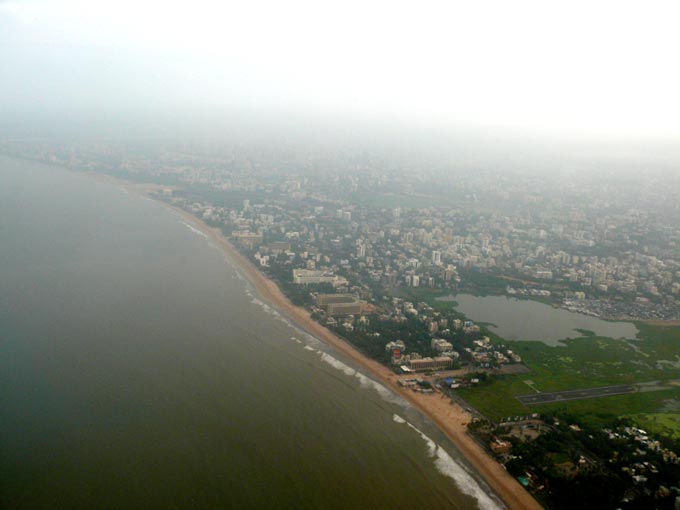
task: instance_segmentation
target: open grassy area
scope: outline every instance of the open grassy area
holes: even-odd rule
[[[425,287],[399,287],[391,290],[390,296],[401,298],[414,303],[422,302],[426,303],[434,309],[443,312],[450,312],[456,303],[451,301],[443,301],[437,300],[437,298],[449,296],[451,293],[451,289],[436,289]]]
[[[639,426],[648,432],[655,433],[678,439],[680,439],[680,414],[676,413],[646,413],[642,414],[634,414],[630,416]]]
[[[496,420],[509,416],[524,415],[535,412],[548,413],[563,411],[577,415],[584,421],[599,423],[616,416],[635,414],[640,416],[657,415],[667,402],[680,398],[680,387],[639,393],[531,406],[527,407],[516,399],[518,395],[529,394],[535,391],[549,392],[603,386],[642,383],[650,381],[680,379],[680,327],[666,327],[637,323],[639,340],[627,341],[596,336],[591,330],[579,330],[582,337],[563,341],[566,346],[552,347],[537,341],[507,341],[490,331],[485,331],[495,344],[508,344],[524,361],[531,370],[531,374],[497,376],[479,387],[459,390],[461,396],[489,417]],[[451,310],[453,304],[448,301],[437,301],[437,297],[448,296],[449,290],[422,288],[400,288],[394,295],[415,302],[425,302],[439,311]],[[668,428],[673,424],[657,417],[657,422]]]
[[[655,326],[640,322],[635,323],[640,332],[639,336],[643,341],[639,343],[640,349],[649,355],[651,359],[660,360],[665,360],[677,362],[680,360],[680,326],[670,327]]]
[[[674,365],[680,358],[680,328],[652,326],[640,324],[640,341],[630,342],[590,336],[565,341],[566,347],[551,347],[539,342],[506,342],[494,335],[494,341],[509,344],[513,350],[521,356],[533,372],[523,375],[499,376],[483,386],[460,391],[461,396],[490,417],[496,419],[507,416],[561,410],[580,415],[592,421],[599,417],[658,412],[669,399],[680,399],[680,387],[611,397],[598,398],[527,407],[514,398],[518,395],[533,393],[532,387],[544,392],[672,379],[680,378],[680,364]],[[659,365],[658,361],[670,361]]]

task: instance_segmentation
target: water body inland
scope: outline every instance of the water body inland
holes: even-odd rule
[[[601,337],[635,339],[638,331],[634,323],[607,321],[598,318],[553,307],[540,302],[501,296],[486,296],[482,297],[466,294],[458,295],[439,299],[457,302],[456,309],[473,321],[491,323],[490,329],[503,338],[510,340],[530,340],[541,341],[552,346],[561,345],[560,340],[584,336],[576,329],[589,330]]]

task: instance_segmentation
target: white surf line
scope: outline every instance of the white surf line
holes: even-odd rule
[[[398,424],[405,424],[416,432],[423,439],[427,446],[429,456],[434,459],[434,463],[438,471],[445,476],[452,479],[461,492],[475,498],[481,510],[501,510],[504,508],[482,489],[478,482],[474,479],[464,466],[454,460],[444,449],[416,427],[406,420],[397,414],[393,414],[393,421]]]

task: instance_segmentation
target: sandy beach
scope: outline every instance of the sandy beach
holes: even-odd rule
[[[189,223],[212,240],[255,287],[260,296],[295,323],[299,327],[342,353],[387,387],[410,403],[434,423],[454,444],[471,465],[510,510],[537,510],[543,507],[508,472],[467,434],[467,425],[471,419],[470,413],[440,393],[430,394],[420,394],[399,385],[396,374],[380,363],[366,356],[350,344],[311,318],[309,311],[292,303],[280,289],[276,283],[268,278],[249,260],[236,249],[218,228],[211,227],[192,214],[165,202],[159,202],[181,216]],[[129,192],[156,199],[153,194],[167,187],[153,184],[127,182],[114,177],[88,171],[88,176],[97,180],[120,186]]]
[[[276,283],[268,278],[249,260],[236,249],[218,228],[211,227],[192,214],[165,202],[158,201],[179,215],[213,241],[255,287],[260,296],[295,323],[299,327],[342,353],[384,385],[413,405],[437,426],[455,445],[469,463],[510,510],[538,510],[542,507],[520,484],[467,433],[467,425],[471,419],[470,413],[440,393],[430,394],[420,394],[399,385],[397,375],[385,366],[366,356],[350,344],[311,318],[309,311],[292,303],[280,289]],[[88,176],[97,180],[120,186],[129,192],[156,199],[153,194],[167,187],[153,184],[135,183],[89,171]]]
[[[467,433],[467,426],[472,416],[462,408],[440,393],[427,395],[414,392],[398,385],[396,374],[380,363],[367,357],[347,342],[311,318],[307,310],[292,303],[283,293],[275,282],[269,279],[249,260],[236,250],[219,229],[210,227],[190,213],[165,203],[195,227],[205,233],[245,275],[256,288],[259,294],[279,311],[291,319],[297,326],[330,345],[352,360],[383,384],[412,404],[440,428],[455,445],[496,494],[501,498],[508,508],[515,510],[535,510],[543,508],[503,467],[486,453]],[[130,189],[140,192],[148,191],[132,185]]]

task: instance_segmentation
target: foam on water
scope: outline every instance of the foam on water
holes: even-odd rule
[[[461,491],[475,498],[482,510],[499,510],[504,507],[492,499],[462,466],[458,463],[442,448],[438,446],[437,453],[437,458],[435,461],[435,465],[440,472],[453,479]]]
[[[292,326],[302,334],[305,340],[308,345],[318,346],[321,345],[321,341],[312,335],[308,333],[305,332],[296,326]]]
[[[304,343],[314,346],[320,345],[321,341],[298,326],[286,316],[282,314],[272,306],[255,296],[254,289],[249,280],[243,275],[241,271],[226,255],[223,259],[230,264],[234,271],[236,278],[244,283],[244,292],[251,299],[251,303],[258,305],[267,313],[274,317],[274,318],[290,327],[300,334],[304,339]],[[303,343],[302,339],[290,338],[299,343]],[[189,224],[187,227],[192,228]]]
[[[402,424],[406,423],[406,420],[400,416],[396,414],[393,414],[393,421],[397,423]]]
[[[356,374],[356,370],[330,355],[322,351],[317,351],[321,354],[321,359],[325,362],[349,376],[352,376]]]
[[[481,510],[500,510],[505,508],[486,493],[478,483],[464,467],[453,459],[447,452],[419,429],[398,415],[394,414],[393,421],[400,424],[405,424],[416,432],[426,443],[430,457],[434,458],[435,465],[439,472],[453,480],[458,488],[464,493],[476,499]]]
[[[354,375],[359,380],[361,387],[375,390],[385,401],[399,405],[407,408],[409,405],[405,400],[381,384],[374,380],[357,371]]]
[[[224,258],[226,262],[228,262],[234,268],[234,272],[237,279],[241,281],[246,282],[246,278],[242,275],[241,271],[237,269],[235,265],[232,264],[230,259],[226,256]]]
[[[429,454],[432,457],[434,457],[436,453],[438,447],[434,441],[416,427],[409,422],[406,422],[407,426],[417,432],[426,443],[428,448]]]
[[[399,424],[405,424],[417,432],[426,443],[430,457],[434,458],[435,467],[444,475],[452,479],[462,492],[476,499],[481,509],[486,510],[501,510],[502,507],[487,494],[461,464],[457,463],[447,452],[416,427],[397,414],[393,414],[393,421]],[[357,378],[362,388],[373,389],[386,401],[408,407],[408,403],[389,389],[322,350],[315,349],[312,345],[320,345],[320,340],[310,334],[303,331],[271,306],[254,296],[247,284],[247,280],[239,270],[235,268],[234,273],[239,280],[246,283],[245,290],[246,295],[251,298],[251,302],[258,305],[268,313],[300,332],[306,340],[305,350],[319,352],[322,361],[341,371],[348,376],[353,376]],[[209,239],[205,233],[184,221],[180,220],[190,230],[205,239]],[[294,336],[290,338],[298,343],[304,343]],[[230,262],[226,256],[225,261]]]
[[[275,316],[279,316],[280,315],[278,311],[277,311],[268,304],[264,302],[258,298],[253,296],[251,300],[251,303],[256,304],[262,308],[268,313],[271,315]]]
[[[371,389],[377,392],[380,397],[385,401],[399,405],[403,407],[409,407],[409,403],[383,385],[366,376],[357,370],[353,368],[329,354],[321,350],[318,350],[322,360],[338,370],[342,371],[345,375],[357,378],[361,387],[367,389]]]
[[[205,233],[186,222],[182,221],[180,222],[193,232],[202,237],[206,239],[208,239],[208,237]]]
[[[461,464],[457,463],[447,452],[416,427],[397,414],[393,414],[393,421],[399,424],[406,424],[420,435],[427,445],[429,455],[434,458],[435,467],[444,475],[452,479],[462,492],[476,499],[481,509],[486,510],[501,510],[502,507],[487,494]],[[359,381],[361,387],[375,390],[386,401],[408,407],[408,403],[389,389],[327,353],[311,346],[322,344],[316,337],[300,329],[271,306],[254,296],[247,284],[247,280],[239,270],[235,268],[234,273],[239,280],[246,283],[245,292],[253,304],[257,304],[267,312],[300,332],[307,342],[304,346],[305,350],[318,352],[322,360],[346,375],[356,377]],[[204,232],[183,221],[180,221],[190,230],[205,239],[209,238]],[[290,338],[298,343],[304,343],[294,336]],[[230,262],[226,256],[225,261]]]

